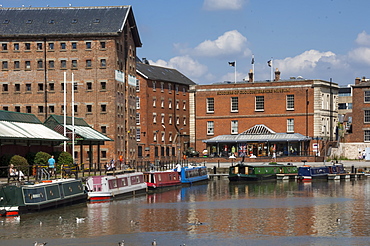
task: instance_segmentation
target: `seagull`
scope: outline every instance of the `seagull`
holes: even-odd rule
[[[121,241],[123,242],[118,242],[118,246],[124,246],[124,240]]]
[[[197,225],[202,225],[204,223],[200,222],[197,218],[194,224]]]
[[[337,218],[337,223],[340,223],[341,221],[341,219],[339,218]]]
[[[130,220],[131,225],[135,225],[139,224],[139,222],[132,220]]]
[[[152,243],[152,246],[156,246],[157,244],[156,240],[154,239]]]
[[[36,241],[35,240],[34,246],[44,246],[48,243],[47,242],[39,243]]]
[[[76,217],[76,221],[77,223],[81,223],[84,222],[85,218],[80,218]]]

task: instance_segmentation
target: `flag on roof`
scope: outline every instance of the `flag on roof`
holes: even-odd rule
[[[235,61],[233,62],[228,62],[229,64],[229,66],[235,67]]]
[[[267,63],[269,67],[272,67],[272,60],[269,60]]]

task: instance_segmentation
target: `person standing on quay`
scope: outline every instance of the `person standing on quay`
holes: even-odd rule
[[[49,172],[52,177],[54,174],[55,164],[55,160],[53,154],[48,161],[49,168]]]

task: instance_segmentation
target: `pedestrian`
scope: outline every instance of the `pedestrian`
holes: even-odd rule
[[[49,158],[48,162],[49,168],[49,172],[52,177],[54,175],[55,165],[55,160],[53,155]]]

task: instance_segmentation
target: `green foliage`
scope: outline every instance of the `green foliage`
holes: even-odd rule
[[[23,157],[18,155],[14,155],[10,160],[10,164],[13,164],[17,169],[22,171],[23,172],[27,172],[29,165],[27,159]]]
[[[73,159],[71,154],[67,152],[61,152],[59,155],[59,156],[57,160],[58,160],[58,164],[63,165],[67,165],[71,166],[73,163]]]
[[[48,160],[51,156],[51,155],[45,152],[39,151],[41,152],[36,153],[35,160],[34,158],[34,163],[39,165],[46,166],[48,165]]]
[[[28,152],[25,157],[27,160],[29,164],[30,165],[34,165],[35,163],[34,164],[36,153],[34,152]]]
[[[0,159],[1,166],[7,167],[7,165],[8,167],[10,163],[10,159],[11,159],[13,155],[7,154],[5,154],[1,156]]]

